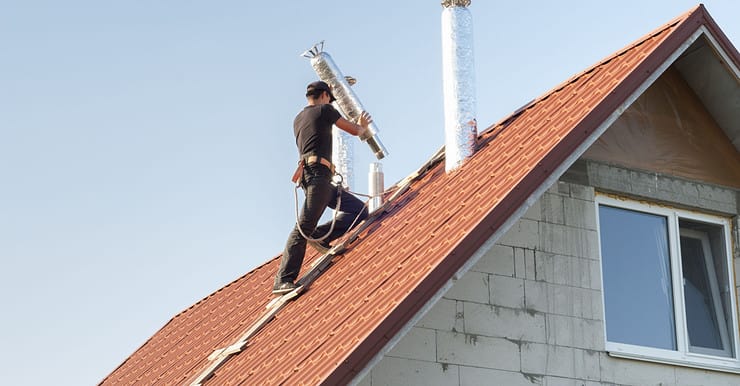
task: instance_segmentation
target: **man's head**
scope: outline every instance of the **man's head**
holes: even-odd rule
[[[311,83],[307,86],[306,97],[313,99],[318,99],[325,91],[329,97],[329,102],[333,102],[335,99],[328,84],[322,81],[316,81]]]

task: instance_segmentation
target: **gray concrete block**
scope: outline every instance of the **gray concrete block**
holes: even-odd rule
[[[594,259],[598,259],[598,236],[596,231],[555,224],[541,222],[539,228],[539,251],[572,256]]]
[[[573,182],[570,186],[571,198],[594,202],[595,194],[593,187],[579,184],[573,184]]]
[[[601,278],[599,261],[590,259],[540,252],[535,252],[536,280],[546,281],[550,283],[593,289],[600,289]]]
[[[595,290],[548,283],[539,281],[525,281],[525,301],[526,309],[539,312],[544,312],[552,314],[576,317],[594,320],[600,320],[604,317],[600,290]]]
[[[490,304],[489,291],[489,274],[475,271],[469,271],[458,280],[455,281],[452,287],[443,297],[449,299],[468,301],[482,303]]]
[[[537,249],[539,240],[538,235],[538,222],[536,221],[525,219],[520,219],[499,239],[498,244],[502,245],[532,249]]]
[[[566,196],[570,196],[571,192],[570,191],[571,184],[566,182],[560,181],[553,185],[555,186],[553,187],[557,187],[557,193]]]
[[[531,312],[549,312],[548,291],[548,285],[546,282],[525,280],[524,284],[525,288],[525,309]]]
[[[481,336],[504,338],[514,341],[524,341],[546,343],[545,313],[529,312],[519,309],[514,309],[484,305],[475,303],[464,303],[465,311],[465,332]]]
[[[492,338],[470,334],[443,332],[437,332],[438,362],[465,366],[482,367],[501,370],[520,371],[520,360],[519,345],[509,340],[501,338]]]
[[[647,197],[656,195],[659,191],[658,178],[657,174],[641,172],[633,170],[629,170],[628,172],[630,176],[630,192]]]
[[[524,279],[514,278],[505,276],[491,275],[490,280],[490,301],[492,305],[512,308],[523,309],[524,307]]]
[[[564,174],[560,178],[561,181],[571,183],[571,188],[576,185],[585,186],[590,186],[588,175],[587,165],[588,161],[582,158],[572,164]]]
[[[514,248],[515,270],[515,277],[524,279],[528,279],[535,280],[535,268],[534,255],[535,251],[530,249],[518,248]]]
[[[597,260],[588,260],[589,278],[589,284],[588,288],[595,289],[601,291],[603,287],[602,286],[601,263]]]
[[[546,193],[559,195],[568,197],[569,195],[570,197],[570,183],[563,181],[558,181],[555,183],[546,190]]]
[[[661,200],[685,205],[695,207],[700,207],[700,203],[699,192],[697,184],[682,180],[664,177],[657,179],[658,187],[658,191],[654,194],[649,194],[641,192],[635,192],[642,196],[655,198]]]
[[[548,344],[543,344],[528,342],[524,342],[521,346],[521,371],[525,373],[538,374],[547,374],[548,368]]]
[[[737,214],[737,191],[712,185],[697,184],[699,199],[708,206],[716,206],[717,210],[729,214]],[[723,211],[719,209],[723,207]]]
[[[471,269],[473,271],[484,272],[494,274],[510,276],[514,276],[515,272],[513,247],[496,244],[487,251]]]
[[[563,195],[550,193],[548,192],[543,195],[540,200],[542,221],[550,223],[563,224],[565,223],[564,201],[567,199]]]
[[[675,384],[675,373],[676,367],[657,363],[630,360],[612,357],[602,351],[599,355],[599,361],[601,373],[601,382],[607,382],[628,385],[671,385]]]
[[[523,343],[521,347],[522,359],[522,373],[538,374],[566,378],[590,380],[600,380],[599,356],[597,352],[566,347],[540,344],[534,343]]]
[[[578,379],[565,378],[549,376],[545,376],[542,381],[544,381],[543,386],[617,386],[613,384],[607,385],[597,381],[586,381]]]
[[[522,217],[523,219],[527,219],[536,221],[540,221],[541,219],[541,199],[538,199],[530,206]]]
[[[526,277],[526,264],[524,254],[524,248],[516,248],[515,246],[514,250],[515,272],[515,277],[522,279]]]
[[[524,252],[525,267],[526,273],[524,278],[534,280],[536,276],[535,254],[534,250],[525,249]]]
[[[601,377],[599,360],[600,359],[598,351],[574,349],[573,353],[574,357],[574,377],[578,379],[595,381],[593,380],[600,380]]]
[[[715,371],[684,367],[675,367],[676,386],[696,386],[700,385],[723,386],[735,386],[740,385],[740,375]]]
[[[407,334],[403,336],[399,342],[386,354],[387,356],[405,358],[432,362],[436,360],[436,334],[435,330],[416,327],[413,327]]]
[[[566,199],[564,202],[564,224],[569,226],[588,229],[592,230],[596,230],[596,206],[594,202],[577,199]]]
[[[732,189],[657,173],[632,170],[610,165],[605,165],[590,161],[587,167],[590,181],[594,187],[619,194],[624,194],[661,202],[729,214],[737,214],[739,209],[737,191]]]
[[[599,320],[603,319],[601,292],[596,290],[552,284],[547,284],[548,313],[582,318],[594,320]]]
[[[516,386],[529,386],[542,385],[542,377],[535,375],[526,375],[519,372],[514,372],[471,367],[460,366],[460,385],[469,386],[495,385]]]
[[[571,286],[581,286],[580,277],[581,272],[580,267],[580,263],[583,259],[576,257],[553,254],[549,254],[550,258],[548,259],[551,263],[552,268],[551,270],[552,274],[547,281],[550,283]]]
[[[598,187],[607,190],[625,192],[631,193],[631,178],[628,170],[608,165],[601,164],[593,162],[589,162],[587,166],[589,179],[594,187]]]
[[[417,327],[421,327],[426,328],[444,331],[463,331],[463,320],[464,316],[458,314],[457,305],[457,301],[442,298],[438,301],[433,306],[421,320],[417,323]]]
[[[604,326],[601,321],[558,315],[548,314],[546,318],[547,326],[547,343],[553,345],[572,347],[581,349],[602,351],[605,349]]]
[[[438,385],[440,386],[459,385],[459,367],[453,364],[419,361],[401,358],[388,357],[384,357],[370,373],[371,383],[372,386],[386,386],[407,385],[430,386]]]
[[[552,275],[553,275],[554,263],[550,260],[553,254],[539,251],[535,251],[535,280],[540,281],[551,281]]]

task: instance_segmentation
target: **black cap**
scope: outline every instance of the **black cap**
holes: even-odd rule
[[[326,91],[330,97],[330,103],[336,100],[334,97],[328,84],[322,81],[316,81],[309,84],[307,88],[306,96],[311,96],[309,95],[318,96],[322,91]]]

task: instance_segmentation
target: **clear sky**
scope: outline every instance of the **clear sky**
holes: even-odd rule
[[[289,180],[297,158],[292,131],[292,119],[305,103],[305,85],[316,78],[308,60],[298,55],[320,40],[344,73],[358,78],[355,91],[374,118],[390,154],[383,162],[387,187],[411,173],[443,145],[440,22],[442,8],[438,0],[376,1],[78,1],[0,1],[0,288],[4,296],[0,320],[0,367],[5,385],[90,385],[100,381],[176,314],[281,252],[294,219],[293,187]],[[481,131],[568,78],[697,5],[689,0],[553,1],[508,1],[472,0],[479,124]],[[711,0],[704,4],[735,45],[740,44],[740,1]],[[375,161],[365,144],[355,144],[356,191],[366,192],[368,163]]]

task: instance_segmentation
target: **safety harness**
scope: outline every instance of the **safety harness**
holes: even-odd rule
[[[319,242],[324,240],[333,232],[339,210],[335,210],[332,219],[331,225],[326,234],[318,238],[311,238],[304,233],[299,223],[299,216],[298,189],[300,188],[305,166],[318,163],[329,168],[333,176],[339,176],[341,180],[337,184],[337,201],[336,208],[341,208],[341,199],[343,188],[342,182],[343,178],[340,174],[336,173],[335,166],[328,160],[322,157],[315,155],[304,155],[299,161],[291,180],[295,184],[294,193],[295,205],[296,227],[301,235],[309,242]]]

